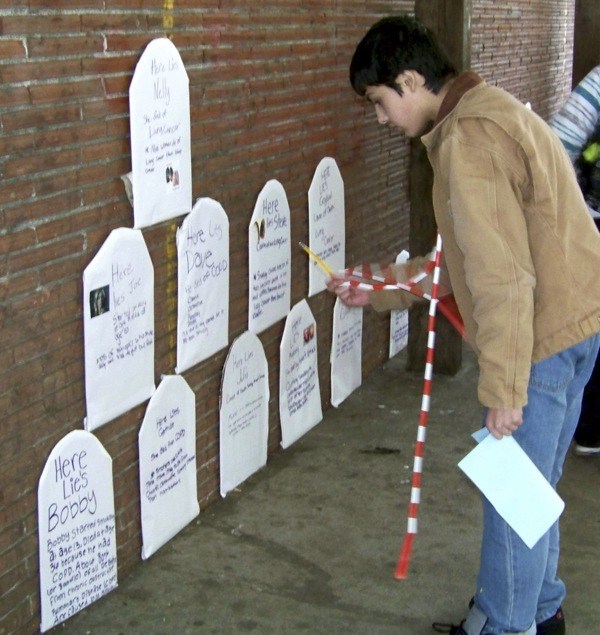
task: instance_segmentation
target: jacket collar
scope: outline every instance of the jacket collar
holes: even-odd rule
[[[434,127],[444,119],[456,106],[465,93],[469,90],[480,84],[484,81],[478,74],[473,71],[467,71],[460,74],[452,83],[448,91],[441,104],[438,114],[434,123]]]
[[[423,142],[427,145],[433,140],[435,130],[439,123],[443,121],[454,109],[466,92],[485,82],[476,72],[468,70],[458,75],[452,82],[447,93],[444,98],[441,105],[431,131],[421,138]]]

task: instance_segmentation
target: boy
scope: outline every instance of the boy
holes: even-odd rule
[[[429,31],[412,17],[388,17],[375,24],[357,46],[349,69],[352,88],[373,103],[379,124],[393,125],[409,137],[422,137],[434,172],[433,199],[436,220],[443,239],[444,258],[453,292],[464,321],[467,338],[477,354],[479,370],[478,397],[485,409],[485,424],[495,438],[512,435],[555,488],[580,410],[582,391],[590,375],[600,342],[600,241],[582,197],[570,161],[556,136],[540,118],[505,92],[487,84],[473,72],[458,74]],[[558,559],[558,522],[530,550],[484,498],[484,530],[476,591],[468,617],[458,626],[449,626],[447,632],[468,635],[537,634],[566,633],[561,603],[565,596],[564,584],[556,575]],[[332,278],[327,286],[351,306],[373,305],[378,311],[405,305],[401,292],[368,292],[340,286],[343,280]]]

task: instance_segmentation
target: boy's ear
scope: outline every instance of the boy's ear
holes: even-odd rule
[[[397,77],[397,82],[402,88],[402,90],[408,90],[414,92],[419,86],[423,86],[425,82],[424,78],[421,74],[416,71],[412,70],[406,70]]]

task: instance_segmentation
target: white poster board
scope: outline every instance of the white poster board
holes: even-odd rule
[[[309,213],[309,247],[335,271],[342,271],[345,266],[345,203],[344,184],[338,166],[333,158],[326,157],[321,160],[316,170],[308,193]],[[319,267],[309,266],[309,297],[325,289],[326,275]]]
[[[112,232],[83,274],[86,410],[85,429],[93,430],[148,399],[154,390],[154,270],[141,230],[120,228]]]
[[[282,432],[282,447],[287,448],[308,431],[322,420],[322,414],[317,353],[317,329],[315,319],[305,299],[293,307],[287,318],[280,346],[280,381],[279,388],[280,416]]]
[[[253,333],[258,334],[279,320],[286,317],[290,310],[291,275],[290,211],[284,187],[276,180],[271,180],[266,183],[258,197],[248,230],[249,260],[249,292],[248,329]]]
[[[77,430],[69,433],[56,444],[46,462],[40,478],[38,490],[38,515],[41,617],[40,631],[44,632],[62,622],[117,587],[117,568],[112,460],[96,437],[89,432]]]
[[[195,204],[191,212],[184,220],[176,235],[178,256],[178,316],[176,372],[180,373],[212,355],[228,344],[229,296],[229,223],[226,213],[219,203],[209,198],[200,198]]]
[[[347,307],[338,297],[334,306],[331,358],[331,403],[335,408],[346,399],[362,382],[362,347],[363,307]]]
[[[269,388],[268,383],[268,365],[262,344],[257,336],[247,331],[234,341],[227,357],[223,372],[220,406],[220,492],[223,497],[258,470],[266,465],[267,460]]]
[[[129,91],[133,202],[135,227],[145,227],[190,211],[192,204],[189,80],[179,53],[174,44],[167,38],[156,38],[149,43],[137,64]]]
[[[395,309],[390,311],[390,328],[389,351],[389,358],[391,358],[407,347],[408,342],[409,314],[408,309],[399,310]],[[405,249],[396,257],[396,264],[401,264],[407,262],[409,254]]]
[[[196,517],[200,512],[197,496],[196,457],[196,428],[195,395],[183,377],[176,375],[164,376],[150,401],[138,436],[141,504],[142,540],[142,558],[147,559]]]

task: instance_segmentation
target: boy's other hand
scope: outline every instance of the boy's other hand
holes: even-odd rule
[[[486,426],[491,434],[497,439],[500,439],[504,436],[509,436],[516,431],[523,421],[523,413],[522,408],[514,409],[489,408],[486,419]]]

